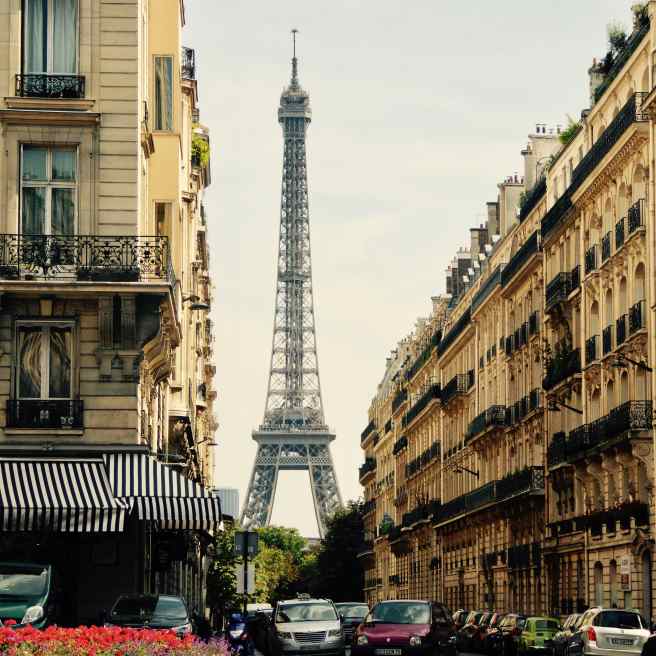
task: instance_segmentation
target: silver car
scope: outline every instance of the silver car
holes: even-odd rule
[[[616,609],[592,608],[584,613],[577,631],[572,637],[567,651],[570,656],[639,656],[645,643],[650,635],[649,625],[646,621],[637,611]]]
[[[273,656],[293,656],[301,654],[314,654],[322,656],[343,656],[345,647],[344,636],[340,617],[332,601],[324,599],[312,599],[304,597],[296,599],[278,602],[273,617],[271,652]]]

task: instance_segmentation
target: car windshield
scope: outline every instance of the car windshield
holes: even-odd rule
[[[19,565],[0,565],[0,596],[4,597],[8,596],[15,597],[35,597],[42,596],[46,588],[48,576],[48,568],[41,566]]]
[[[391,602],[378,604],[374,609],[372,613],[372,619],[377,622],[392,624],[430,624],[430,608],[428,604],[422,603],[410,603],[408,602],[396,603]]]
[[[536,630],[557,630],[561,627],[557,621],[545,619],[545,620],[540,619],[535,621],[535,626]]]
[[[330,621],[337,620],[337,616],[331,603],[299,603],[297,604],[285,604],[277,609],[276,622],[280,623],[295,622],[318,621]]]
[[[368,614],[369,610],[368,606],[363,604],[337,604],[337,608],[340,613],[346,618],[364,618]]]
[[[179,620],[183,622],[187,621],[187,612],[182,600],[176,597],[143,595],[136,597],[123,597],[118,600],[112,611],[112,616],[119,617],[142,618],[155,621],[160,621]]]
[[[642,629],[639,614],[618,610],[613,610],[611,611],[604,611],[598,614],[594,621],[594,626],[630,629]]]
[[[153,619],[158,620],[176,620],[187,621],[187,610],[182,600],[176,597],[160,596],[157,603],[153,616]]]

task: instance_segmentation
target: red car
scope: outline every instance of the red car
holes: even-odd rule
[[[435,602],[403,600],[380,601],[366,617],[364,622],[357,629],[353,637],[352,656],[434,656],[438,654],[448,656],[455,656],[455,629],[449,610],[443,605]]]

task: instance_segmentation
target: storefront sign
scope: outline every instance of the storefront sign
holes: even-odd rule
[[[631,591],[631,574],[632,564],[630,555],[626,555],[619,558],[619,563],[620,585],[620,589],[623,591]]]

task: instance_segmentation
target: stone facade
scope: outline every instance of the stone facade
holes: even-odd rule
[[[612,69],[591,68],[592,107],[583,111],[579,127],[569,129],[566,137],[539,124],[523,150],[524,177],[510,176],[498,185],[498,199],[486,204],[487,223],[472,229],[470,247],[458,251],[447,271],[445,296],[434,299],[432,311],[399,345],[388,360],[385,376],[369,409],[369,425],[360,438],[366,459],[360,477],[364,490],[367,539],[360,556],[364,564],[367,600],[419,597],[440,599],[453,608],[495,608],[501,611],[566,614],[597,604],[639,608],[647,618],[653,615],[653,453],[651,365],[655,346],[653,324],[654,219],[652,150],[656,101],[649,62],[656,45],[656,1],[635,16],[634,29]]]
[[[210,182],[209,131],[200,123],[193,51],[181,46],[185,4],[179,0],[84,0],[47,4],[55,19],[45,20],[30,0],[6,0],[0,11],[0,171],[0,457],[46,452],[56,457],[111,453],[146,453],[198,483],[213,485],[214,415],[212,328],[208,313],[212,299],[203,191]],[[207,542],[199,533],[185,533],[186,556],[157,573],[150,559],[157,532],[150,526],[135,529],[139,545],[129,559],[136,566],[135,579],[124,583],[121,591],[158,589],[185,594],[191,606],[203,606],[202,570]],[[43,44],[27,22],[44,19]],[[44,61],[28,63],[44,47]]]

